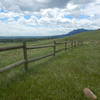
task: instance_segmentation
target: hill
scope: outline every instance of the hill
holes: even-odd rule
[[[87,32],[92,30],[80,29],[76,29],[78,30],[74,30],[68,33],[69,36],[77,34],[84,32]]]
[[[74,30],[66,34],[58,35],[47,37],[50,38],[63,38],[67,36],[71,36],[77,34],[84,32],[92,31],[93,30],[81,29],[76,29],[78,30]]]
[[[7,40],[6,41],[11,40],[15,41],[13,40],[18,41],[16,40],[20,41],[23,40],[36,39],[43,39],[50,38],[48,39],[59,38],[63,38],[64,37],[73,35],[78,34],[82,32],[87,32],[91,30],[81,29],[76,29],[78,30],[74,30],[68,33],[63,35],[62,33],[62,35],[48,36],[0,36],[1,41]]]
[[[77,34],[70,37],[70,36],[65,39],[70,39],[81,40],[85,41],[98,40],[99,42],[100,38],[100,30],[93,30],[95,31],[83,32],[81,34]]]
[[[87,100],[83,93],[83,89],[87,87],[91,89],[97,95],[98,99],[99,100],[100,98],[100,47],[100,30],[96,31],[88,32],[83,32],[82,34],[78,34],[60,39],[56,39],[56,41],[71,40],[82,40],[84,41],[84,45],[76,48],[71,49],[71,48],[66,52],[58,53],[55,57],[51,57],[40,61],[29,64],[28,72],[24,72],[23,67],[24,66],[21,66],[10,71],[0,74],[0,100]],[[23,55],[22,50],[12,50],[14,51],[0,52],[0,67],[3,67],[7,65],[17,61],[21,59],[23,59],[22,56]],[[28,58],[33,57],[40,56],[49,52],[52,51],[52,48],[50,49],[30,50],[28,53]],[[44,40],[40,41],[29,43],[29,45],[32,45],[47,44],[52,42],[52,40]],[[0,44],[0,46],[19,45],[19,43],[7,44]],[[58,48],[62,48],[64,46],[60,44]]]

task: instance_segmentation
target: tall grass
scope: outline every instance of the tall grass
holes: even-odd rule
[[[19,68],[11,69],[13,70],[0,74],[0,100],[87,100],[83,94],[83,88],[87,87],[93,90],[98,97],[98,100],[100,99],[100,84],[99,86],[100,80],[100,49],[99,32],[94,35],[93,39],[93,35],[89,35],[91,33],[85,33],[71,37],[68,38],[71,39],[77,39],[81,40],[81,39],[86,41],[87,39],[84,37],[88,37],[88,41],[90,41],[90,42],[86,44],[83,46],[72,49],[66,52],[64,50],[63,52],[58,54],[54,57],[52,57],[39,61],[32,63],[29,64],[29,67],[28,72],[24,72],[23,67],[24,66],[19,66]],[[0,53],[0,67],[4,67],[6,65],[14,62],[18,60],[22,59],[22,54],[21,50],[16,50],[18,51],[13,50],[15,51],[4,52]],[[28,52],[29,57],[34,57],[46,54],[46,53],[50,52],[53,50],[45,49],[47,50],[43,50],[37,51],[38,50],[33,50],[30,52]],[[44,44],[50,41],[43,41]],[[93,41],[99,41],[97,42],[91,42],[91,39]],[[87,35],[88,36],[85,36],[83,35]],[[38,42],[41,43],[43,43],[42,42]]]

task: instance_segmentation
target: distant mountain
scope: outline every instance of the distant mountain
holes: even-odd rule
[[[44,36],[0,36],[0,39],[28,39],[26,38],[30,39],[35,38],[40,38]]]
[[[12,40],[18,39],[22,40],[23,39],[37,39],[50,38],[62,38],[66,36],[69,36],[81,33],[82,32],[92,31],[93,30],[80,29],[76,29],[78,30],[74,30],[66,34],[59,35],[51,36],[0,36],[0,37],[1,40],[6,39],[4,40],[9,40],[12,39],[10,40],[14,39]]]
[[[65,35],[70,36],[76,34],[78,34],[84,32],[90,31],[92,30],[82,29],[76,29],[78,30],[74,30],[70,32],[67,34]]]
[[[59,35],[51,36],[51,38],[62,38],[66,36],[70,36],[84,32],[92,31],[93,30],[81,29],[76,29],[78,30],[74,30],[66,34]]]

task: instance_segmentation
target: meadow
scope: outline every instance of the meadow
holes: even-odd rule
[[[6,72],[2,73],[0,73],[0,100],[88,100],[84,95],[82,90],[86,87],[90,88],[97,95],[98,99],[99,100],[100,98],[100,84],[99,86],[100,80],[100,31],[98,30],[99,31],[94,31],[78,34],[70,37],[66,37],[61,39],[56,39],[56,41],[73,40],[79,40],[84,41],[84,45],[79,47],[75,48],[59,53],[54,57],[54,56],[35,62],[29,64],[28,70],[26,73],[23,65]],[[0,68],[13,63],[22,59],[23,59],[23,55],[22,50],[11,50],[13,51],[0,52]],[[45,48],[47,49],[33,50],[29,50],[28,52],[28,56],[29,58],[43,55],[53,51],[52,48]],[[28,45],[35,45],[50,44],[54,41],[52,40],[44,40],[40,41],[34,42],[29,42]],[[20,45],[22,43],[0,43],[0,47],[16,45]],[[64,46],[59,44],[58,48],[62,48]]]

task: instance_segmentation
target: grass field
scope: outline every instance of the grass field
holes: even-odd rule
[[[100,99],[100,49],[100,31],[92,31],[94,32],[89,32],[76,35],[71,37],[65,38],[63,39],[65,40],[72,39],[85,41],[85,45],[70,50],[66,52],[64,51],[58,54],[54,57],[50,57],[46,59],[32,63],[29,64],[29,68],[28,72],[25,72],[23,66],[20,66],[9,71],[4,73],[0,73],[0,100],[89,100],[84,96],[83,92],[83,88],[87,87],[93,90],[98,97],[98,100]],[[18,61],[23,58],[22,50],[12,50],[14,51],[1,52],[0,55],[0,67],[3,67],[7,65],[15,62]],[[32,50],[28,52],[29,58],[32,57],[40,56],[52,51],[52,47],[51,49],[47,48],[49,49],[37,50]],[[46,40],[44,41],[37,41],[39,42],[32,44],[42,44],[50,42],[51,44],[52,40]],[[0,44],[1,46],[0,47],[5,46],[16,45],[20,45],[18,44]],[[57,40],[60,41],[62,40]]]

